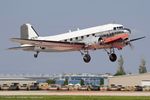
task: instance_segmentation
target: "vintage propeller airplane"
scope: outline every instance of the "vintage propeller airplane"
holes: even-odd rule
[[[20,29],[21,31],[21,37],[19,38],[12,38],[11,40],[14,42],[20,43],[20,47],[13,47],[8,49],[15,50],[33,51],[36,52],[33,57],[37,58],[39,53],[42,52],[62,52],[79,51],[83,57],[84,62],[88,63],[91,59],[91,57],[89,53],[90,50],[104,49],[107,53],[109,57],[110,61],[114,62],[115,60],[116,62],[117,57],[114,49],[116,48],[119,50],[128,45],[131,46],[131,42],[144,38],[146,36],[133,39],[130,39],[129,37],[131,33],[131,31],[129,28],[125,28],[123,25],[119,24],[107,24],[90,28],[74,31],[73,32],[69,31],[68,33],[65,33],[53,36],[47,36],[45,37],[39,36],[32,26],[33,25],[26,23],[28,24],[23,24]]]

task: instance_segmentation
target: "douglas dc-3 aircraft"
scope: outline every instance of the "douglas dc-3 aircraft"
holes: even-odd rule
[[[31,25],[27,23],[22,25],[20,31],[21,29],[21,37],[19,38],[12,38],[11,40],[14,42],[20,43],[20,47],[16,47],[10,48],[9,49],[17,50],[32,51],[37,52],[33,55],[36,59],[38,55],[40,52],[62,52],[79,51],[83,57],[84,62],[86,63],[90,62],[91,58],[89,52],[91,50],[104,49],[107,53],[109,57],[110,61],[115,62],[117,58],[116,54],[115,53],[115,48],[119,50],[128,45],[131,46],[131,42],[144,38],[146,37],[141,37],[133,39],[129,39],[129,35],[131,34],[131,30],[127,28],[120,24],[107,24],[95,27],[79,30],[79,29],[76,31],[65,33],[59,35],[42,37],[43,36],[39,36],[32,26],[33,25]]]

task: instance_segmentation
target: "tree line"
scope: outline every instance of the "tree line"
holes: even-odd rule
[[[116,73],[115,72],[114,76],[125,75],[126,75],[126,73],[124,69],[124,65],[123,67],[124,63],[124,60],[121,54],[120,57],[118,60],[118,67]],[[142,57],[139,67],[139,74],[146,73],[147,73],[146,64],[146,60],[143,58]]]

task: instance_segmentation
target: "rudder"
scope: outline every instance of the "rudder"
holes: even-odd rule
[[[23,24],[22,26],[21,24],[20,31],[21,35],[19,36],[23,39],[34,39],[38,38],[39,35],[37,33],[34,29],[31,24]]]

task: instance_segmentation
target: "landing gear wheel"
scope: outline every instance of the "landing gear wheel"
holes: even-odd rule
[[[39,51],[37,51],[35,55],[34,53],[34,58],[37,58],[39,53]]]
[[[34,54],[34,58],[37,58],[39,56],[36,54]]]
[[[116,54],[112,53],[112,55],[111,53],[109,57],[110,61],[114,62],[118,59],[117,58]]]
[[[91,59],[90,55],[89,54],[85,54],[83,58],[83,59],[85,63],[89,63]]]

